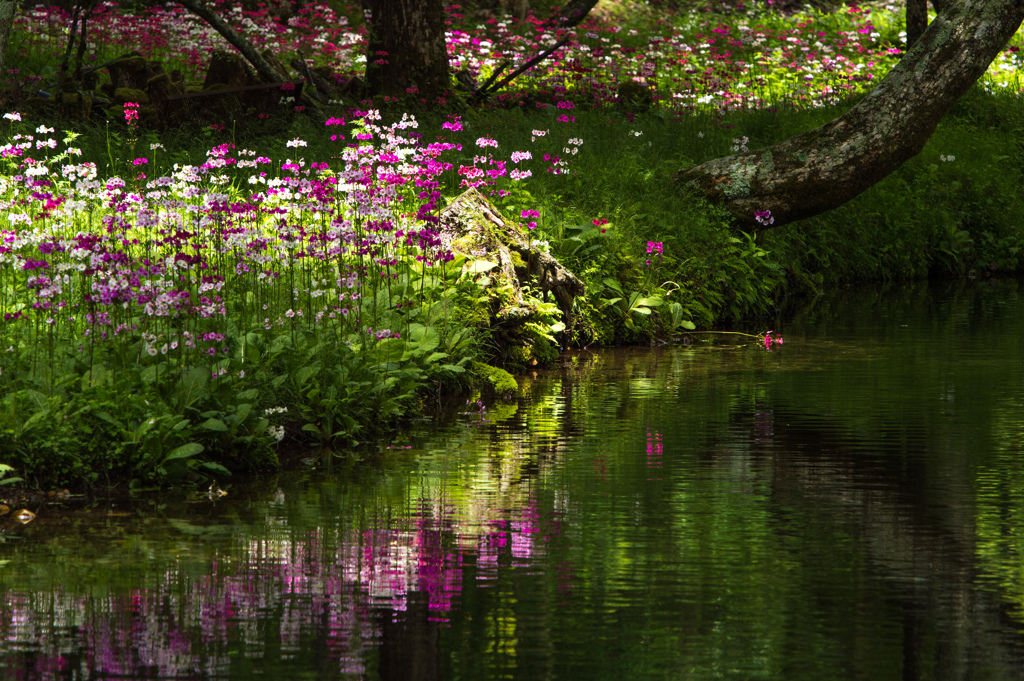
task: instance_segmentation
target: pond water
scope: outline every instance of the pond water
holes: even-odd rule
[[[819,300],[780,325],[786,343],[771,350],[725,337],[684,346],[576,353],[563,358],[562,367],[524,379],[521,399],[459,414],[446,424],[421,424],[395,441],[377,462],[296,471],[231,487],[223,499],[188,499],[182,494],[82,508],[45,507],[0,548],[0,678],[11,678],[564,679],[1008,679],[1024,677],[1024,291],[1018,282],[856,291]]]

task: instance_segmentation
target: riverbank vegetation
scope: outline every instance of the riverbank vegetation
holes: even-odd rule
[[[98,79],[94,97],[50,94],[69,16],[57,8],[24,9],[15,20],[1,142],[0,213],[0,447],[4,461],[32,486],[142,487],[277,465],[282,446],[352,456],[442,395],[470,387],[488,362],[515,371],[550,360],[560,347],[677,341],[686,331],[749,323],[772,329],[785,298],[862,280],[1015,274],[1022,269],[1021,130],[1024,126],[1017,37],[942,124],[923,152],[874,188],[832,212],[779,230],[741,231],[725,211],[685,192],[671,181],[674,171],[738,150],[758,148],[829,121],[858,101],[902,55],[902,6],[864,5],[782,12],[768,6],[709,9],[602,2],[559,51],[487,98],[457,89],[429,103],[417,95],[358,99],[367,35],[356,6],[309,3],[276,18],[268,8],[221,7],[231,23],[286,62],[300,56],[348,95],[324,106],[325,121],[280,91],[267,112],[245,109],[230,95],[173,122],[141,92]],[[524,291],[533,308],[512,354],[497,346],[488,253],[456,254],[438,218],[445,204],[473,186],[586,284],[568,320],[539,289]],[[212,53],[227,47],[216,33],[173,5],[152,8],[100,5],[91,18],[87,59],[98,65],[132,48],[187,83],[200,81]],[[536,16],[520,22],[473,6],[448,6],[448,47],[454,70],[479,87],[508,59],[530,57],[556,38]]]

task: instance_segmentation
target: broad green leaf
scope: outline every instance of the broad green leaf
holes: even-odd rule
[[[222,420],[215,418],[210,418],[199,427],[212,431],[221,432],[225,432],[229,429],[227,426]]]
[[[498,264],[487,260],[476,260],[469,265],[467,271],[471,273],[485,273],[499,266]]]
[[[231,476],[231,472],[223,466],[214,462],[205,462],[200,466],[207,470],[218,474],[224,476]]]
[[[204,446],[198,443],[192,442],[176,448],[167,454],[163,461],[168,461],[178,459],[186,459],[199,454],[204,451]]]
[[[620,284],[616,280],[609,278],[605,278],[603,281],[604,285],[611,289],[622,296],[623,292]]]

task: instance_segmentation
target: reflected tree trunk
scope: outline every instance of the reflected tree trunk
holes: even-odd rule
[[[382,629],[382,640],[380,652],[380,681],[436,681],[441,678],[440,642],[438,624],[429,620],[429,595],[424,591],[409,592],[405,612],[384,611]]]

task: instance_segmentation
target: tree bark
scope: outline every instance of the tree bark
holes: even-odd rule
[[[769,210],[778,226],[834,209],[872,186],[920,152],[944,115],[984,72],[1024,19],[1024,0],[955,0],[935,19],[921,38],[871,93],[849,111],[828,124],[765,148],[716,159],[678,173],[676,181],[724,204],[744,227],[759,228],[754,212]]]
[[[6,68],[5,59],[15,11],[17,3],[13,0],[0,0],[0,88],[6,84]]]
[[[405,97],[413,87],[430,104],[447,90],[450,84],[450,72],[444,32],[444,12],[441,0],[370,0],[370,34],[367,52],[366,81],[370,93]]]

